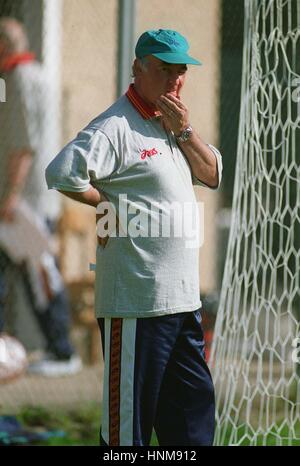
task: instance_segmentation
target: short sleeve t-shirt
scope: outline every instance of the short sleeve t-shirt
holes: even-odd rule
[[[0,189],[0,200],[4,198],[7,192],[9,179],[8,172],[9,158],[11,153],[15,151],[22,150],[30,151],[31,149],[29,129],[26,118],[26,112],[22,90],[20,88],[17,84],[16,73],[10,73],[9,75],[5,75],[6,91],[6,102],[0,103],[0,126],[1,130],[0,147],[0,174],[1,178]]]
[[[32,62],[18,65],[11,71],[4,74],[6,86],[6,102],[0,104],[0,127],[1,131],[0,144],[0,175],[2,181],[0,185],[0,200],[4,198],[9,188],[8,166],[11,154],[18,150],[24,150],[32,153],[32,163],[22,193],[22,199],[26,201],[37,214],[54,219],[59,215],[61,200],[58,193],[48,191],[45,182],[44,173],[57,147],[55,135],[52,128],[53,118],[51,111],[51,101],[47,83],[47,77],[43,68],[38,62]]]
[[[87,191],[91,185],[103,193],[113,205],[126,233],[122,235],[110,236],[105,247],[97,246],[96,263],[95,308],[97,317],[121,317],[132,318],[158,316],[168,314],[193,311],[201,307],[199,283],[199,244],[195,239],[200,229],[198,211],[193,185],[202,183],[192,176],[189,163],[177,144],[174,135],[163,128],[159,117],[146,119],[131,102],[125,94],[106,111],[95,119],[77,135],[75,139],[65,146],[47,168],[46,177],[49,189],[77,192]],[[221,157],[217,149],[211,148],[216,155],[220,182],[222,167]]]

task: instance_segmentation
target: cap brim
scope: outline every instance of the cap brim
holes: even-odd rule
[[[185,53],[181,53],[173,52],[175,53],[166,52],[164,53],[152,53],[152,55],[161,60],[167,63],[174,64],[185,64],[202,65],[202,62],[191,57],[187,54]]]

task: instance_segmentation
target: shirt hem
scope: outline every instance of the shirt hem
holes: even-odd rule
[[[56,190],[60,190],[70,192],[85,192],[89,190],[89,185],[87,185],[80,187],[69,186],[56,184],[54,185],[48,185],[48,189],[50,190],[52,189]]]
[[[192,312],[202,307],[202,303],[200,299],[197,304],[186,306],[182,306],[165,310],[155,310],[135,312],[125,312],[119,311],[109,312],[95,312],[96,318],[140,318],[155,317],[186,312]]]

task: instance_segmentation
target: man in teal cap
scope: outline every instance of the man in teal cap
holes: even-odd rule
[[[149,445],[154,427],[160,445],[212,445],[214,433],[214,387],[204,356],[204,345],[200,313],[201,305],[199,285],[199,245],[188,246],[191,230],[187,225],[196,211],[189,215],[175,216],[173,207],[197,206],[193,185],[202,185],[215,189],[220,185],[222,166],[221,156],[217,149],[203,141],[191,125],[188,110],[179,97],[184,84],[188,64],[200,65],[199,61],[187,55],[189,47],[185,38],[175,31],[161,29],[157,31],[147,31],[138,39],[133,67],[134,80],[126,93],[108,109],[93,120],[60,152],[47,168],[46,175],[48,186],[78,201],[96,207],[100,226],[105,218],[108,230],[98,229],[95,293],[95,309],[102,337],[104,363],[101,444],[113,446]],[[110,228],[110,219],[103,211],[111,205],[117,214],[114,227]],[[167,219],[170,229],[161,228]]]

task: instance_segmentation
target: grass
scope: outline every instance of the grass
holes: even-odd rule
[[[64,409],[40,407],[34,407],[30,406],[22,408],[16,416],[25,428],[40,429],[45,429],[48,431],[63,431],[65,435],[54,436],[44,441],[35,442],[35,445],[54,446],[99,446],[99,434],[101,413],[99,404],[95,403],[90,403],[70,409]],[[151,445],[158,445],[155,433],[152,438]]]
[[[74,445],[95,446],[99,445],[100,409],[99,404],[93,403],[66,410],[41,407],[25,407],[18,413],[17,417],[24,427],[33,428],[43,428],[50,431],[63,431],[65,436],[54,436],[44,441],[38,441],[37,445],[57,446],[62,445],[69,446]]]
[[[288,427],[284,422],[278,423],[278,425],[282,425],[281,429],[274,427],[266,433],[259,431],[254,431],[251,427],[244,424],[235,429],[229,428],[222,432],[223,445],[255,446],[274,446],[278,445],[285,446],[300,446],[300,422],[298,421],[294,427],[294,432],[292,435]]]
[[[64,409],[40,407],[34,407],[30,406],[22,408],[16,416],[25,428],[40,429],[44,429],[48,431],[63,431],[65,436],[53,436],[47,440],[36,442],[35,445],[59,446],[99,446],[99,431],[101,414],[100,407],[98,403],[85,404],[69,409]],[[255,432],[248,426],[244,425],[239,426],[237,430],[233,431],[232,428],[228,428],[222,435],[224,445],[237,444],[242,446],[255,445],[265,445],[270,446],[279,444],[300,446],[300,423],[295,424],[295,438],[292,440],[287,425],[283,426],[280,432],[274,428],[267,435]],[[151,445],[156,446],[158,445],[155,433],[153,433]]]

